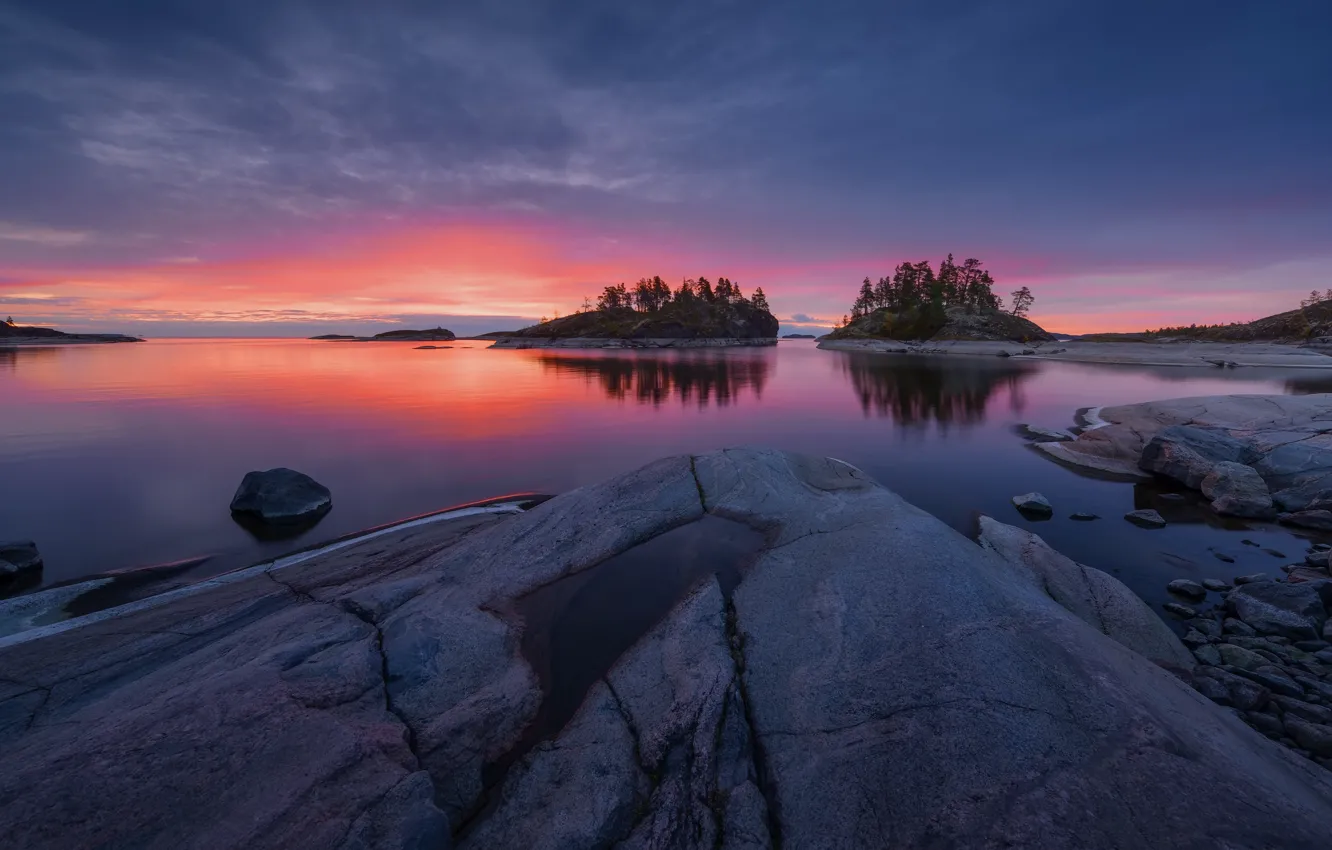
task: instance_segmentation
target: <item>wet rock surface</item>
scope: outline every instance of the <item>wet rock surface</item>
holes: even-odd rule
[[[667,459],[512,517],[383,540],[283,569],[249,574],[61,630],[0,638],[0,831],[14,847],[1322,847],[1332,842],[1332,775],[1204,698],[1266,718],[1311,755],[1322,745],[1318,662],[1281,636],[1261,637],[1271,649],[1236,645],[1217,613],[1196,632],[1210,642],[1252,652],[1263,664],[1239,673],[1201,663],[1116,579],[1066,560],[1034,536],[989,520],[980,547],[841,462],[749,449]],[[573,601],[621,558],[656,540],[690,561],[689,529],[713,526],[683,572],[665,590],[603,588],[595,594],[657,593],[660,606],[614,633],[624,636],[573,688],[567,719],[553,719],[547,703],[562,685],[524,642],[619,609]]]

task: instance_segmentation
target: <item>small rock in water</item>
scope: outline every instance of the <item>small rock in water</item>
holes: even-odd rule
[[[288,468],[276,468],[265,471],[254,471],[247,473],[232,500],[230,508],[233,513],[253,517],[270,524],[289,524],[300,523],[326,514],[332,507],[330,490],[308,476]]]
[[[1256,573],[1245,576],[1234,577],[1233,582],[1236,586],[1263,581],[1267,581],[1270,577],[1265,573]]]
[[[1255,547],[1260,547],[1260,544],[1256,542],[1249,539],[1242,539],[1240,544]]]
[[[1235,558],[1226,554],[1217,552],[1213,552],[1214,557],[1223,562],[1228,563],[1235,563]]]
[[[1046,497],[1041,494],[1033,492],[1019,496],[1013,497],[1012,502],[1020,512],[1033,518],[1037,517],[1050,518],[1053,514],[1053,507]]]
[[[1232,585],[1222,580],[1209,578],[1205,579],[1201,582],[1203,587],[1210,591],[1217,592],[1226,592],[1232,589]]]
[[[1311,547],[1312,550],[1319,551],[1327,551],[1332,550],[1332,544],[1322,543],[1314,543]]]
[[[1263,550],[1266,554],[1279,559],[1285,559],[1287,556],[1283,553],[1277,550],[1272,549],[1268,548]]]
[[[1159,495],[1159,499],[1163,501],[1174,502],[1182,502],[1186,500],[1186,496],[1181,493],[1164,493]]]
[[[1197,612],[1195,609],[1177,602],[1168,602],[1163,604],[1163,609],[1170,613],[1182,618],[1189,619],[1197,616]]]
[[[1150,509],[1144,510],[1136,510],[1125,514],[1125,519],[1143,528],[1161,528],[1166,526],[1166,521],[1156,510]]]
[[[1076,521],[1093,521],[1101,518],[1097,515],[1092,513],[1082,512],[1078,512],[1071,515],[1069,519]]]
[[[1203,599],[1207,592],[1205,588],[1197,582],[1186,579],[1177,579],[1168,583],[1167,589],[1170,593],[1184,597],[1195,601]]]
[[[37,571],[43,567],[43,561],[34,541],[9,541],[0,543],[0,581],[20,573]]]
[[[1071,441],[1075,439],[1074,435],[1064,429],[1054,429],[1028,424],[1024,424],[1020,426],[1026,436],[1035,440],[1044,442],[1059,441]]]

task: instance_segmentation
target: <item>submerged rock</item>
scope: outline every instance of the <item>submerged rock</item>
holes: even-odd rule
[[[1115,580],[1037,547],[1013,557],[985,549],[840,462],[748,449],[672,458],[445,539],[353,545],[287,568],[256,568],[97,618],[0,639],[0,832],[11,846],[37,850],[90,846],[247,848],[560,847],[955,847],[1110,848],[1176,846],[1184,835],[1244,848],[1332,844],[1332,774],[1253,733],[1132,646],[1142,646],[1185,676],[1182,646]],[[759,542],[747,559],[663,601],[663,614],[624,650],[603,658],[597,630],[555,630],[526,604],[543,592],[575,604],[607,563],[718,517],[746,526]],[[1207,687],[1241,711],[1262,710],[1271,692],[1256,682],[1211,667]],[[569,692],[558,659],[571,655],[605,663],[577,688],[567,722],[551,722],[551,700]],[[619,597],[629,607],[652,595],[663,569],[644,569]],[[621,611],[593,605],[570,623],[594,626]],[[994,525],[990,539],[1026,534]]]
[[[0,581],[15,577],[23,573],[33,573],[39,571],[43,566],[43,560],[35,543],[31,541],[9,541],[0,543]]]
[[[1164,527],[1168,524],[1158,511],[1151,509],[1145,509],[1143,510],[1136,510],[1125,514],[1125,519],[1134,524],[1146,528],[1159,528]]]
[[[1177,579],[1168,583],[1167,590],[1172,593],[1195,601],[1201,600],[1206,596],[1207,590],[1201,585],[1194,581],[1186,579]]]
[[[330,490],[308,476],[288,468],[276,468],[265,471],[255,471],[247,473],[232,500],[230,507],[232,513],[253,517],[265,523],[278,525],[299,523],[324,516],[332,507]]]
[[[1053,516],[1053,507],[1047,498],[1039,493],[1034,492],[1012,497],[1012,502],[1017,509],[1024,514],[1034,517],[1048,518]]]

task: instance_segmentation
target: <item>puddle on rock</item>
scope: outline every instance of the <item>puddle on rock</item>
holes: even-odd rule
[[[545,696],[541,707],[518,746],[487,770],[486,785],[498,780],[513,762],[541,741],[556,736],[577,711],[592,686],[609,672],[618,659],[664,618],[703,579],[715,575],[727,599],[763,545],[764,535],[740,523],[708,515],[701,519],[651,539],[579,573],[546,585],[517,600],[514,607],[525,623],[521,650],[538,675]]]

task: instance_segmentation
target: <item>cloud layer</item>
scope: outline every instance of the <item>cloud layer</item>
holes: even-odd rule
[[[1252,317],[1285,308],[1314,285],[1332,248],[1332,172],[1324,162],[1332,117],[1322,108],[1332,55],[1319,40],[1332,21],[1327,3],[1235,4],[1015,0],[1003,3],[695,2],[640,4],[522,0],[397,4],[127,0],[0,3],[0,273],[0,309],[79,327],[100,323],[202,320],[257,326],[434,315],[531,317],[574,306],[602,285],[644,275],[723,274],[766,289],[777,312],[802,326],[841,317],[861,277],[887,273],[896,262],[956,254],[984,258],[1002,282],[1036,289],[1036,317],[1065,330]]]

